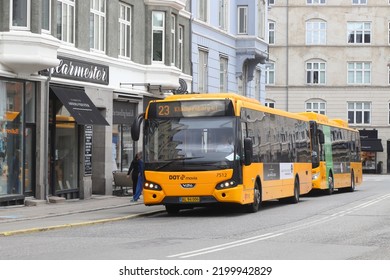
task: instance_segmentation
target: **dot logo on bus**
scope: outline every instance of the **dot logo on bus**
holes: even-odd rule
[[[197,180],[197,177],[194,176],[190,177],[186,177],[186,175],[182,174],[184,175],[169,175],[169,180]]]
[[[185,179],[185,175],[169,175],[169,180],[183,180]]]

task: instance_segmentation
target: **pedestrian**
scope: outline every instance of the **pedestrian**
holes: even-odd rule
[[[135,193],[133,196],[132,202],[134,202],[138,201],[139,197],[141,196],[144,182],[144,165],[142,160],[142,156],[141,155],[138,161],[139,165],[139,172]]]
[[[131,200],[135,200],[134,197],[136,195],[137,191],[137,187],[140,176],[141,170],[141,166],[142,160],[141,162],[142,153],[140,152],[136,154],[130,165],[129,169],[127,173],[127,176],[130,177],[130,172],[131,174],[133,184],[132,189],[133,187],[133,199]]]

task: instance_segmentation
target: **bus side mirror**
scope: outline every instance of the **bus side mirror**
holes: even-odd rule
[[[253,143],[251,138],[245,138],[244,141],[244,165],[248,166],[249,165],[252,163],[253,153]]]
[[[324,144],[325,142],[324,134],[322,130],[318,130],[319,142],[320,144]]]
[[[131,128],[131,136],[133,141],[138,141],[139,139],[141,126],[142,122],[144,119],[144,113],[142,113],[134,120],[132,125]]]

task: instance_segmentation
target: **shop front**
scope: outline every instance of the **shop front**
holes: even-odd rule
[[[92,157],[93,125],[100,125],[107,126],[107,122],[85,92],[83,88],[56,84],[50,86],[49,107],[49,187],[49,195],[53,195],[68,198],[79,198],[79,184],[81,176],[88,176],[92,175]],[[81,175],[79,162],[84,162]]]
[[[103,116],[105,108],[112,105],[106,103],[112,97],[105,88],[109,82],[109,67],[107,66],[64,57],[57,57],[60,61],[59,66],[39,72],[44,76],[48,76],[48,156],[47,171],[48,185],[46,193],[50,196],[56,196],[68,199],[90,197],[92,193],[93,162],[99,157],[103,157],[96,173],[104,178],[104,152],[105,148],[104,139],[105,127],[110,125]],[[99,110],[95,103],[98,99],[103,108]],[[94,151],[95,145],[100,147]],[[104,194],[103,186],[100,192]],[[85,189],[86,184],[88,189]]]
[[[142,98],[138,98],[132,97],[128,95],[122,95],[127,97],[127,99],[117,100],[113,100],[113,116],[112,139],[112,172],[123,171],[127,171],[130,164],[136,153],[136,148],[132,139],[130,132],[131,126],[135,118],[137,111],[138,102],[142,101]]]
[[[375,130],[367,130],[363,129],[365,130],[360,130],[361,147],[362,151],[362,157],[363,173],[382,173],[382,167],[383,169],[382,163],[377,161],[377,152],[383,152],[382,140],[378,138],[378,131],[374,129]]]

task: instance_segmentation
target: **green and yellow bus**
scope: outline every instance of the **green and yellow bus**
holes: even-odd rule
[[[311,112],[305,112],[300,114],[310,119],[310,127],[312,138],[312,161],[313,165],[312,176],[312,185],[313,190],[321,190],[328,194],[332,194],[335,189],[353,192],[356,185],[362,184],[362,170],[361,153],[360,136],[358,130],[349,127],[346,121],[338,119],[330,119],[324,115]]]
[[[291,203],[298,203],[301,194],[309,193],[312,187],[311,176],[312,165],[311,161],[310,124],[307,117],[263,106],[256,100],[233,94],[234,93],[172,95],[162,100],[150,101],[145,112],[134,121],[131,131],[133,140],[139,140],[143,121],[143,146],[144,176],[143,197],[145,205],[165,205],[167,213],[176,213],[181,209],[224,203],[242,204],[250,212],[257,212],[262,201],[277,199]]]

